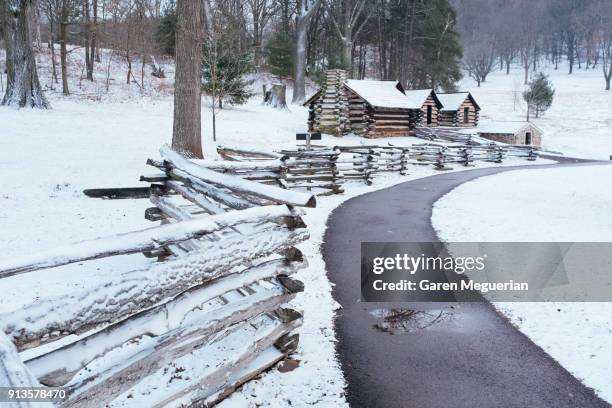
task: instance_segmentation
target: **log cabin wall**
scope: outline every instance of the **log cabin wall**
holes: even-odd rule
[[[375,138],[393,136],[408,136],[420,118],[420,110],[412,110],[406,109],[374,107],[347,87],[345,90],[349,104],[350,129],[355,133],[368,138]]]
[[[459,111],[440,111],[439,114],[439,126],[452,127],[453,127],[457,126],[458,112]]]
[[[466,127],[474,127],[478,126],[479,112],[476,107],[469,98],[466,98],[457,111],[447,111],[441,110],[439,114],[439,126]],[[464,116],[464,109],[468,108],[468,119],[465,123]]]
[[[308,125],[309,131],[316,131],[340,136],[350,131],[349,106],[345,87],[342,85],[347,78],[347,72],[343,70],[327,70],[325,82],[321,90],[310,100],[306,102],[309,104],[309,112]]]
[[[373,120],[370,126],[368,133],[364,136],[372,138],[394,136],[408,136],[414,127],[414,114],[410,109],[388,108],[373,107],[371,116]]]
[[[463,127],[474,127],[478,126],[479,112],[476,107],[469,98],[465,98],[467,99],[462,103],[460,107],[456,113],[457,119],[457,125],[454,126]],[[464,112],[466,108],[468,112],[467,122],[464,117]]]
[[[372,107],[361,97],[351,90],[345,87],[345,90],[348,101],[349,111],[349,125],[351,130],[355,133],[366,137],[372,123]]]
[[[438,118],[439,114],[439,110],[438,105],[432,94],[430,94],[425,101],[421,109],[421,117],[420,126],[435,127],[439,126]],[[432,112],[431,123],[427,123],[427,118],[428,106],[431,106]]]

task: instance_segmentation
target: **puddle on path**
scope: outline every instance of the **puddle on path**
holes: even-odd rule
[[[374,329],[391,334],[400,334],[416,332],[430,328],[439,324],[451,321],[454,317],[454,313],[444,310],[418,310],[398,308],[391,309],[377,309],[370,312],[378,319],[374,325]]]

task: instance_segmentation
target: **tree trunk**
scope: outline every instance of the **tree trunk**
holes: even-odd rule
[[[307,11],[304,3],[309,0],[302,0],[301,9],[297,14],[296,21],[296,46],[294,76],[294,84],[292,102],[295,103],[302,103],[305,99],[306,60],[306,53],[307,49],[306,45],[307,39],[307,31],[310,20],[319,4],[319,0],[316,0]]]
[[[306,48],[308,19],[304,16],[298,16],[296,24],[296,50],[294,76],[294,86],[293,90],[292,103],[302,103],[305,99],[305,82],[306,60]]]
[[[88,80],[93,81],[93,62],[92,53],[90,53],[91,41],[91,30],[90,11],[89,0],[83,0],[83,25],[85,61],[86,75]]]
[[[88,68],[88,79],[93,80],[93,74],[95,62],[99,62],[99,57],[100,56],[96,57],[97,47],[97,13],[98,1],[94,0],[92,2],[93,20],[90,20],[88,30],[89,30],[90,48],[90,54],[89,58],[90,62],[90,66]]]
[[[49,23],[50,27],[50,37],[49,42],[51,49],[52,74],[53,82],[58,83],[57,71],[56,64],[56,56],[54,44],[55,40],[54,33],[54,28],[53,19],[50,19]]]
[[[609,91],[610,89],[611,82],[611,78],[610,77],[606,77],[608,78],[605,78],[606,82],[606,85],[605,90]]]
[[[61,68],[62,84],[62,88],[63,94],[67,96],[70,95],[68,83],[67,62],[67,28],[68,22],[69,6],[67,0],[62,0],[62,4],[60,16],[60,60]]]
[[[125,55],[128,68],[126,76],[126,84],[130,84],[132,73],[132,64],[130,50],[130,30],[131,26],[128,19],[127,29],[126,40],[126,53]]]
[[[255,66],[259,69],[261,65],[262,55],[262,43],[259,22],[256,18],[253,22],[254,26],[253,32],[254,38],[254,60]]]
[[[573,35],[572,37],[571,35],[569,39],[568,37],[568,52],[569,70],[569,74],[573,74],[573,69],[575,58],[575,51]]]
[[[352,27],[349,25],[347,25],[344,38],[343,37],[344,47],[344,53],[343,57],[346,69],[349,75],[349,79],[353,77],[352,62],[353,39],[352,36]]]
[[[286,85],[282,84],[273,84],[270,89],[270,90],[266,92],[264,99],[264,103],[278,109],[287,109],[286,96]]]
[[[2,23],[6,47],[7,88],[2,101],[2,105],[21,107],[29,106],[39,108],[50,108],[50,104],[44,96],[39,82],[34,55],[31,44],[29,24],[28,20],[29,10],[33,0],[4,0],[0,3],[4,9],[2,11],[3,19]]]
[[[201,1],[179,0],[177,4],[177,21],[175,54],[176,62],[174,99],[174,116],[172,145],[173,149],[188,157],[202,158],[201,127],[201,50],[203,35],[203,5]]]

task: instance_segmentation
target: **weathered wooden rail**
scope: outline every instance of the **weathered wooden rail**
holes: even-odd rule
[[[150,258],[140,269],[117,270],[112,268],[89,285],[72,287],[61,297],[51,296],[36,299],[22,308],[0,312],[0,373],[0,385],[66,387],[69,398],[56,404],[63,407],[115,406],[211,406],[228,395],[237,387],[283,359],[297,347],[298,337],[294,330],[301,325],[302,314],[287,307],[287,303],[303,289],[303,284],[290,276],[307,263],[295,246],[309,237],[306,227],[295,207],[316,205],[314,195],[284,189],[217,172],[185,159],[168,148],[162,148],[162,161],[148,160],[160,173],[142,177],[151,183],[151,202],[155,205],[146,211],[145,218],[162,224],[146,229],[79,243],[0,263],[0,279],[18,279],[25,273],[47,274],[50,269],[78,263],[83,274],[88,274],[88,262],[97,262],[96,268],[105,267],[98,259],[140,253]]]
[[[459,143],[465,146],[471,146],[472,150],[480,152],[480,158],[485,153],[489,153],[493,152],[499,154],[501,151],[502,158],[508,156],[525,157],[529,160],[537,160],[539,148],[531,145],[502,145],[468,132],[466,129],[462,130],[443,128],[421,128],[416,129],[414,136],[431,141],[437,141]],[[486,160],[491,161],[488,156]]]
[[[341,146],[319,148],[311,150],[284,150],[272,153],[257,152],[258,156],[255,160],[252,151],[243,151],[219,147],[219,152],[222,157],[231,157],[232,161],[199,163],[206,167],[268,184],[275,184],[286,189],[299,189],[313,192],[319,195],[341,193],[344,181],[361,180],[370,185],[376,175],[385,172],[395,172],[403,175],[407,174],[411,165],[432,165],[437,169],[447,169],[449,165],[456,164],[464,166],[472,166],[477,161],[501,163],[508,156],[524,157],[528,160],[536,160],[538,156],[537,149],[531,146],[505,146],[482,139],[471,139],[462,134],[461,139],[464,143],[445,144],[430,142],[415,144],[408,147],[376,145]]]

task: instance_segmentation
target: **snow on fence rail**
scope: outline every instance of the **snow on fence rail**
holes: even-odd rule
[[[488,141],[476,141],[468,136],[455,131],[450,133],[462,136],[453,140],[465,143],[447,144],[428,142],[413,145],[409,147],[370,145],[325,147],[312,150],[285,150],[265,155],[258,151],[259,157],[255,161],[252,150],[242,154],[239,149],[218,148],[219,154],[226,158],[231,157],[231,161],[219,162],[206,162],[194,161],[202,166],[262,183],[278,185],[286,189],[298,189],[312,191],[320,195],[341,193],[343,182],[349,180],[361,180],[370,185],[375,175],[384,172],[396,172],[403,175],[407,174],[410,165],[432,165],[438,169],[446,169],[449,164],[458,164],[471,167],[475,161],[481,161],[501,163],[507,156],[525,157],[529,160],[535,160],[538,156],[536,148],[529,146],[504,146]]]
[[[298,339],[295,329],[301,325],[302,314],[285,306],[304,286],[290,276],[307,263],[295,245],[309,238],[306,227],[294,206],[315,206],[315,198],[310,194],[273,187],[219,173],[195,164],[167,148],[162,148],[162,162],[148,161],[165,172],[142,178],[151,182],[151,201],[155,206],[145,212],[146,219],[162,222],[159,226],[84,242],[0,263],[0,279],[23,273],[45,274],[47,269],[78,262],[140,252],[154,260],[147,268],[121,271],[111,270],[107,277],[88,286],[72,288],[62,297],[42,297],[18,310],[0,314],[0,372],[0,385],[66,387],[69,397],[57,405],[64,407],[111,406],[210,406],[227,396],[237,387],[284,358],[297,347]],[[83,273],[87,273],[87,263],[83,263]]]

